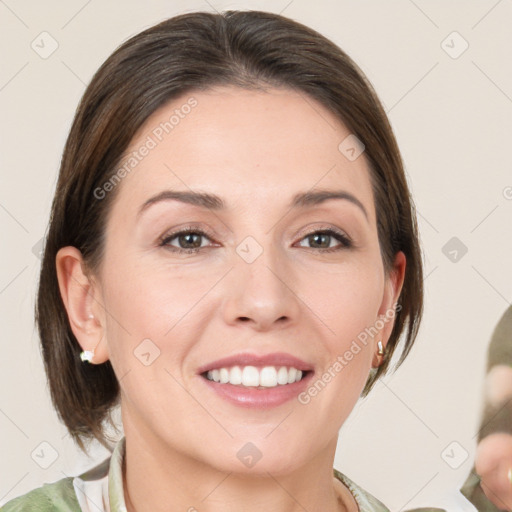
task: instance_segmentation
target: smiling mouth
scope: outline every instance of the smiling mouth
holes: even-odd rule
[[[245,366],[236,365],[231,367],[224,367],[206,371],[199,375],[210,381],[221,384],[228,384],[239,387],[258,389],[266,389],[286,386],[302,380],[313,371],[308,370],[302,371],[290,366],[270,366],[258,367],[249,365]]]

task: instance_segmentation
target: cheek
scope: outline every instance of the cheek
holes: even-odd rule
[[[109,259],[111,263],[104,273],[104,295],[107,325],[107,336],[112,364],[121,371],[127,371],[140,350],[144,352],[165,353],[167,362],[179,361],[187,349],[188,341],[194,331],[194,322],[203,323],[205,319],[198,304],[219,278],[203,269],[174,266],[154,262],[150,265],[142,259],[136,257],[116,259],[115,255]],[[152,340],[154,347],[145,340]]]
[[[302,285],[304,292],[305,302],[319,320],[325,333],[324,346],[327,352],[323,372],[315,377],[328,383],[330,398],[327,402],[334,403],[333,418],[346,418],[364,387],[370,371],[374,353],[372,336],[376,335],[375,326],[378,319],[378,311],[382,300],[384,282],[382,270],[377,261],[371,263],[362,259],[358,264],[348,265],[335,273],[310,275]],[[318,383],[317,388],[322,389],[323,383]],[[342,395],[346,400],[339,400]]]
[[[379,309],[383,295],[383,277],[378,264],[372,265],[365,265],[362,261],[360,264],[348,265],[337,272],[325,273],[317,273],[305,277],[302,285],[303,293],[307,298],[305,302],[316,316],[322,320],[327,330],[330,334],[329,338],[335,340],[340,350],[344,348],[345,344],[356,337],[367,328],[373,325],[377,319]]]
[[[209,287],[208,278],[203,271],[188,273],[186,269],[181,269],[177,266],[169,266],[130,259],[129,264],[113,266],[108,275],[107,287],[108,291],[108,302],[111,306],[123,319],[128,331],[130,326],[139,333],[143,330],[147,330],[144,335],[153,335],[160,338],[193,307]],[[128,262],[127,258],[124,263]]]

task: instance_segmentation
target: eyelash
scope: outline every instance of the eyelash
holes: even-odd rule
[[[185,249],[168,245],[170,241],[182,235],[191,234],[196,234],[211,239],[213,238],[209,233],[200,229],[193,227],[188,227],[181,230],[162,237],[159,241],[159,246],[164,247],[172,252],[183,254],[191,254],[196,253],[205,248],[204,247]],[[324,249],[308,248],[306,249],[317,250],[323,253],[330,253],[339,251],[345,249],[349,249],[354,246],[353,242],[346,235],[331,228],[321,228],[304,235],[301,239],[301,241],[316,234],[321,234],[331,236],[342,243],[340,246]]]

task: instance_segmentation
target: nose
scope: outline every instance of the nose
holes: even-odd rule
[[[298,282],[294,277],[292,270],[287,264],[284,256],[267,247],[257,259],[249,263],[237,254],[234,255],[234,267],[225,282],[223,308],[224,321],[230,325],[238,325],[247,324],[257,331],[262,331],[293,324],[299,317],[301,301],[292,286]]]

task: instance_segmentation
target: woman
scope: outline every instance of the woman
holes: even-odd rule
[[[90,438],[108,444],[104,428],[114,407],[120,404],[124,433],[110,459],[88,473],[44,486],[8,503],[2,510],[159,510],[387,511],[386,507],[333,467],[338,431],[359,399],[387,369],[396,350],[402,363],[414,343],[423,310],[422,265],[415,215],[397,144],[381,104],[363,74],[345,53],[317,32],[274,13],[229,11],[222,14],[194,13],[174,17],[131,38],[113,53],[95,75],[82,98],[64,152],[42,264],[37,307],[37,321],[53,403],[70,433],[82,449]]]

